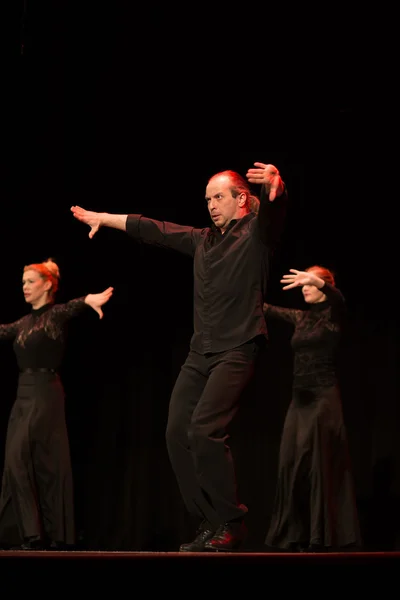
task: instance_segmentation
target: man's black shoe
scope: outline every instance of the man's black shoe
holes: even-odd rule
[[[213,536],[207,540],[203,548],[207,552],[219,552],[217,551],[228,552],[237,551],[242,544],[247,533],[247,529],[243,522],[241,523],[235,523],[229,522],[221,526]]]
[[[205,543],[213,537],[215,531],[207,527],[206,527],[199,530],[197,535],[195,539],[189,543],[182,544],[179,549],[180,552],[200,552],[204,551],[204,547]]]

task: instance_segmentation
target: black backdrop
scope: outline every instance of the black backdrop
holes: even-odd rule
[[[351,326],[342,365],[343,398],[365,547],[391,550],[400,547],[400,532],[396,506],[400,497],[398,373],[398,320],[395,296],[395,206],[389,148],[378,139],[382,114],[346,95],[349,58],[336,54],[343,81],[333,99],[311,94],[312,102],[306,102],[299,86],[273,84],[274,109],[259,77],[236,57],[232,27],[216,34],[210,25],[198,36],[187,13],[184,27],[177,22],[178,16],[154,5],[140,11],[127,1],[108,4],[36,3],[15,3],[9,31],[9,82],[4,113],[8,127],[2,184],[2,296],[0,322],[12,322],[27,311],[20,289],[23,264],[53,257],[60,266],[62,277],[59,302],[112,286],[116,289],[101,322],[89,311],[70,324],[67,354],[62,374],[67,394],[67,413],[76,488],[77,526],[86,547],[100,549],[171,550],[193,533],[193,525],[185,514],[167,457],[164,438],[169,395],[188,348],[192,325],[192,262],[185,257],[136,244],[121,232],[103,229],[90,241],[87,228],[74,220],[69,210],[71,204],[114,213],[143,212],[146,216],[199,226],[209,224],[203,193],[208,177],[228,167],[244,174],[254,161],[272,162],[280,169],[290,192],[290,209],[286,230],[272,272],[269,302],[301,307],[301,294],[281,292],[278,278],[289,268],[319,263],[333,269],[350,308]],[[267,529],[274,490],[280,432],[290,396],[291,355],[286,331],[271,329],[271,341],[232,428],[232,447],[235,455],[241,500],[249,506],[249,547],[260,547]],[[0,454],[3,450],[8,416],[14,398],[17,373],[12,347],[1,343]]]

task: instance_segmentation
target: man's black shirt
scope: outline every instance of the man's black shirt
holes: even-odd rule
[[[282,232],[286,213],[287,195],[286,191],[272,202],[262,192],[258,216],[252,212],[237,220],[232,220],[224,235],[215,225],[202,229],[150,219],[138,214],[129,214],[126,223],[126,231],[132,237],[148,244],[173,249],[190,256],[194,257],[194,331],[190,345],[193,350],[201,354],[222,352],[238,346],[260,335],[267,338],[267,330],[263,309],[264,300],[266,295],[270,261],[274,250]]]

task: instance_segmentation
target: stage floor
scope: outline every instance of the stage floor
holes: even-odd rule
[[[47,550],[39,551],[0,550],[0,561],[7,562],[18,560],[47,560],[53,563],[58,560],[95,562],[112,560],[125,561],[133,561],[141,563],[154,562],[183,562],[200,561],[204,564],[224,563],[261,564],[283,564],[298,563],[306,564],[310,562],[319,563],[383,564],[388,562],[400,564],[400,551],[382,552],[305,552],[298,553],[284,552],[273,553],[269,552],[202,552],[194,553],[135,551],[52,551]]]
[[[279,586],[281,592],[315,587],[315,578],[324,589],[324,596],[336,587],[349,591],[350,587],[370,594],[397,586],[400,569],[400,552],[292,553],[245,552],[227,553],[132,552],[118,551],[4,551],[0,552],[0,580],[2,589],[32,591],[39,585],[44,591],[49,585],[52,595],[70,592],[87,591],[105,593],[112,586],[113,592],[122,593],[122,589],[131,588],[131,592],[144,587],[157,595],[174,593],[195,598],[213,589],[214,585],[221,586],[221,591],[215,590],[215,594],[236,597],[236,591],[248,595],[249,588]]]

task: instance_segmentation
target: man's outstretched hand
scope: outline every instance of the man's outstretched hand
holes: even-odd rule
[[[284,184],[280,176],[278,169],[272,164],[266,164],[259,162],[254,162],[254,168],[248,170],[246,175],[249,182],[255,184],[264,184],[270,201],[274,201],[276,197],[280,196],[284,190]]]
[[[86,224],[90,227],[89,238],[92,239],[95,234],[101,226],[100,214],[96,212],[86,210],[78,206],[72,206],[70,209],[76,219]]]

